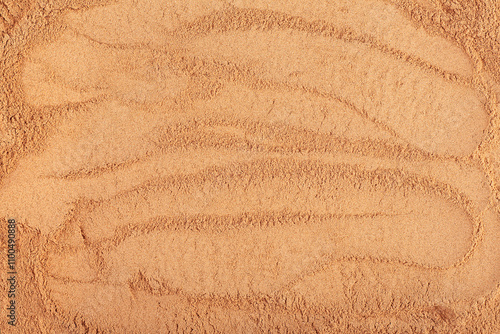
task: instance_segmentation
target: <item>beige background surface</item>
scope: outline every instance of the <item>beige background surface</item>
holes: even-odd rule
[[[0,146],[0,220],[15,218],[18,223],[18,325],[13,329],[3,317],[0,326],[1,333],[165,333],[174,332],[275,333],[498,333],[500,329],[500,187],[500,142],[498,106],[500,74],[499,7],[495,1],[435,0],[246,1],[74,0],[0,1]],[[6,254],[7,227],[0,230],[2,252]],[[2,281],[6,281],[6,259],[0,263]],[[7,306],[6,289],[0,299]]]

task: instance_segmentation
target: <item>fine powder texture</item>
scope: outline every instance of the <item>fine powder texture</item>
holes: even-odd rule
[[[500,333],[500,3],[489,0],[0,0],[0,275],[0,333],[428,333]],[[15,286],[8,259],[10,240],[15,243]],[[15,237],[6,227],[15,219]],[[15,311],[7,310],[15,300]]]

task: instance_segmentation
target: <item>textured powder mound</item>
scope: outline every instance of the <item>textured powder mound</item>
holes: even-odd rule
[[[206,0],[0,0],[0,232],[2,295],[1,333],[500,333],[500,122],[498,107],[500,92],[499,5],[485,0],[342,0],[338,1]],[[15,267],[7,255],[15,248]],[[7,227],[15,219],[15,234]]]

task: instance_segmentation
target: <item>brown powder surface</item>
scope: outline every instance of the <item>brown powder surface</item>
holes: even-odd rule
[[[500,333],[500,4],[493,0],[108,0],[0,0],[0,223],[1,333]],[[9,312],[8,219],[16,219],[16,253],[15,326],[9,325]]]

